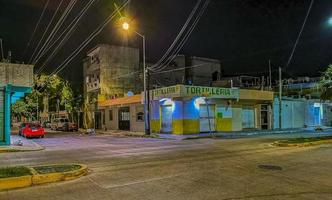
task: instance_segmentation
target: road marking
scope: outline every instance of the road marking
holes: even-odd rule
[[[138,181],[128,182],[130,183],[119,184],[107,186],[102,186],[102,185],[98,183],[90,177],[88,177],[89,180],[98,186],[105,189],[112,189],[122,187],[134,185],[139,184],[152,182],[157,181],[173,178],[178,177],[184,174],[175,174],[177,175],[163,176],[165,177],[154,178]]]

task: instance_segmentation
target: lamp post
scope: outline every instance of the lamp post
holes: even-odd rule
[[[142,43],[143,59],[143,75],[144,99],[144,115],[145,129],[145,133],[146,135],[150,135],[150,118],[149,113],[150,109],[149,104],[149,94],[147,86],[147,82],[148,74],[147,76],[146,57],[146,40],[144,35],[136,31],[133,32],[142,38]],[[122,30],[123,28],[126,32],[127,31],[130,29],[130,25],[128,22],[124,22],[122,25]]]

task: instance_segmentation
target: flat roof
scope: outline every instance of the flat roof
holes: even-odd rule
[[[99,102],[99,103],[98,107],[107,107],[121,105],[126,105],[130,104],[141,103],[142,101],[140,93],[139,95],[130,96],[119,98],[107,100]]]

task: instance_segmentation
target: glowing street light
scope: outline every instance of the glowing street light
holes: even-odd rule
[[[127,31],[127,29],[128,31],[130,27],[129,23],[125,22],[122,24],[122,28]]]
[[[144,112],[145,130],[145,134],[150,135],[150,128],[149,105],[149,95],[147,85],[147,77],[146,58],[146,42],[145,37],[143,34],[139,33],[136,31],[134,31],[137,35],[141,37],[143,41],[143,68],[144,90]],[[122,29],[125,29],[123,30],[128,31],[130,28],[130,24],[127,22],[123,22],[122,25]]]

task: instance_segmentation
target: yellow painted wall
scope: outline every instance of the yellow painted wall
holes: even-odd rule
[[[198,134],[200,131],[200,121],[197,119],[187,119],[183,120],[184,131],[183,134]]]
[[[161,129],[161,124],[160,120],[151,120],[150,123],[152,133],[159,133]]]
[[[173,118],[172,125],[173,130],[172,134],[181,135],[183,134],[183,120],[174,120]]]
[[[172,133],[177,135],[190,134],[197,134],[200,132],[199,121],[198,119],[186,119],[182,120],[173,120],[172,124],[173,128],[173,132]]]
[[[231,118],[217,118],[216,121],[216,131],[232,131],[233,129],[233,119]]]

